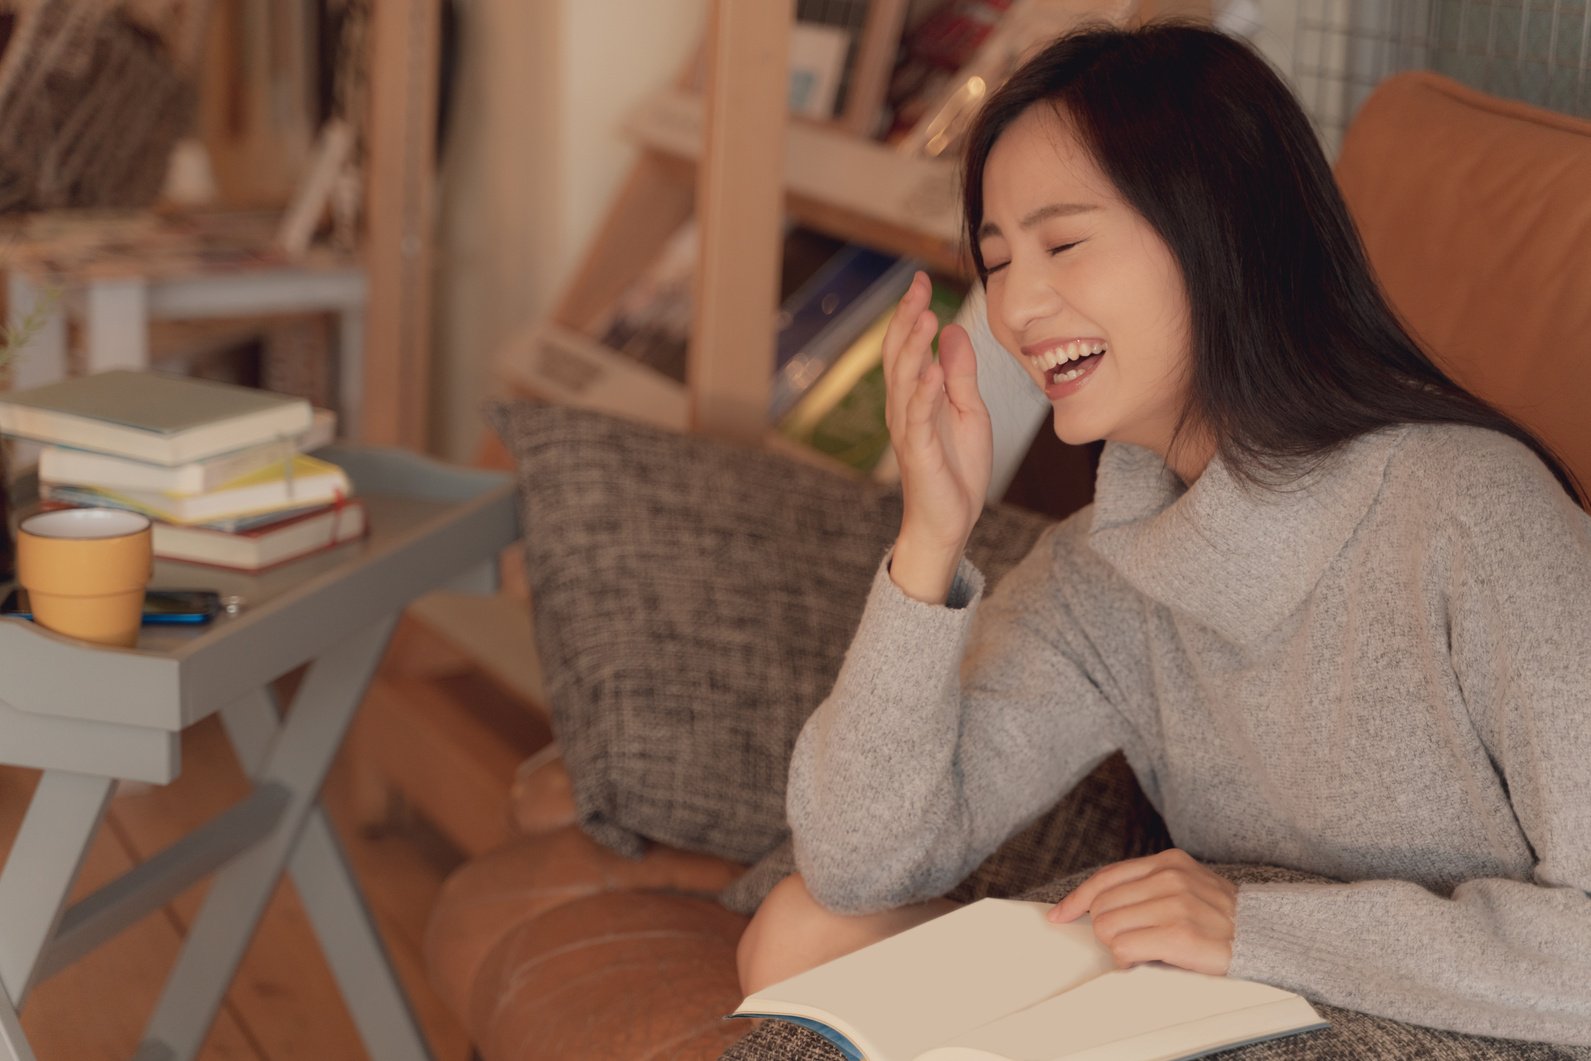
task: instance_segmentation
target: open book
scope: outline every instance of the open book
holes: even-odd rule
[[[825,1036],[854,1061],[1170,1061],[1327,1026],[1309,1003],[1296,994],[1258,983],[1200,974],[1152,962],[1119,971],[1086,917],[1068,924],[1052,924],[1043,917],[1052,904],[985,898],[915,928],[771,986],[746,999],[732,1016],[775,1017],[800,1023]]]

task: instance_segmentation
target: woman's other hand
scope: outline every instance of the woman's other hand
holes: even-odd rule
[[[904,514],[891,565],[891,577],[909,596],[931,603],[943,603],[983,503],[991,476],[992,434],[988,413],[978,390],[975,352],[964,328],[947,325],[940,336],[938,361],[930,348],[939,324],[930,307],[931,281],[919,271],[895,311],[882,343],[887,392],[886,417],[902,480]]]
[[[1097,938],[1110,950],[1119,966],[1126,967],[1138,962],[1157,961],[1206,974],[1225,975],[1231,960],[1238,889],[1177,848],[1147,857],[1114,863],[1098,871],[1047,913],[1048,920],[1067,923],[1088,912]]]

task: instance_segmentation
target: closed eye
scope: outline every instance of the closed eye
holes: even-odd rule
[[[1082,241],[1080,240],[1050,248],[1047,253],[1052,257],[1078,246]],[[1005,269],[1010,263],[1006,261],[994,264],[985,263],[985,276],[991,276]]]

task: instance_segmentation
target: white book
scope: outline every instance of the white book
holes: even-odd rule
[[[243,386],[149,372],[117,370],[64,380],[33,389],[0,395],[0,433],[166,465],[184,464],[253,445],[301,435],[312,427],[311,407],[307,401]]]
[[[136,511],[165,522],[179,524],[202,524],[260,513],[303,509],[339,502],[353,496],[353,487],[344,470],[335,465],[301,453],[228,483],[213,491],[184,497],[147,491],[114,491],[75,485],[41,483],[42,499],[78,506],[102,506]]]
[[[104,453],[61,446],[46,446],[40,453],[38,472],[41,483],[80,485],[112,490],[146,491],[181,496],[204,493],[239,478],[282,461],[294,451],[312,451],[330,443],[335,438],[336,416],[331,410],[316,409],[309,431],[292,439],[253,446],[178,465],[166,466]]]
[[[1311,1005],[1297,994],[1259,983],[1196,973],[1152,962],[1119,971],[1086,916],[1067,924],[1052,924],[1043,916],[1052,904],[987,898],[755,993],[732,1016],[773,1016],[811,1026],[852,1058],[867,1061],[1172,1061],[1327,1026]]]

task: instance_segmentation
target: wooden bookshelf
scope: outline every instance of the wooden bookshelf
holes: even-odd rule
[[[863,88],[834,123],[791,121],[784,112],[783,68],[758,42],[785,39],[793,4],[742,4],[713,0],[708,29],[711,83],[705,93],[692,92],[685,77],[642,102],[625,121],[624,133],[640,148],[639,157],[550,315],[505,348],[495,370],[503,389],[607,411],[667,427],[685,425],[694,430],[780,445],[766,423],[767,387],[773,361],[772,294],[777,288],[778,255],[772,252],[783,219],[916,261],[941,274],[971,279],[962,244],[957,158],[905,152],[857,134],[871,125],[854,111],[863,97],[876,103],[894,59],[904,12],[898,0],[878,0],[871,12],[852,80]],[[700,231],[699,284],[733,276],[734,291],[698,288],[688,378],[684,387],[590,339],[611,305],[692,215],[709,218]],[[1166,15],[1209,17],[1209,0],[1074,0],[1044,9],[1051,19],[1095,17],[1128,24]],[[734,225],[711,225],[710,212],[743,190],[758,205],[736,210]],[[735,124],[735,131],[713,147],[715,125]],[[714,107],[724,98],[738,102],[735,108]],[[727,47],[713,50],[719,38],[733,38]]]

